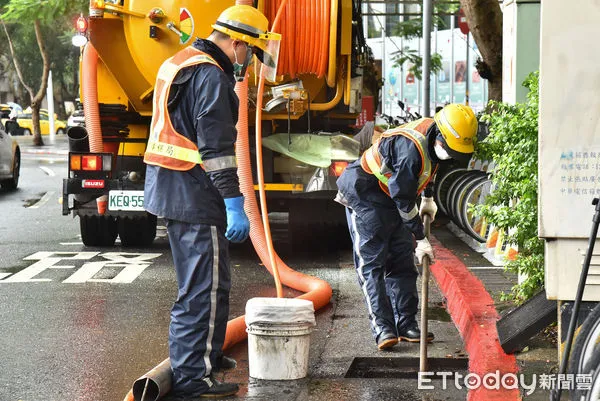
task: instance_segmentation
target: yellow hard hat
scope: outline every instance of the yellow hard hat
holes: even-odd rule
[[[454,103],[447,105],[434,116],[434,120],[446,143],[450,150],[464,154],[470,154],[474,152],[473,138],[477,135],[478,127],[478,122],[473,110],[468,106]]]
[[[269,69],[273,69],[272,73],[267,72],[267,78],[275,75],[278,60],[281,35],[277,33],[268,32],[268,28],[269,22],[265,15],[255,8],[248,5],[234,5],[224,10],[220,15],[212,28],[218,31],[228,35],[233,39],[242,41],[247,43],[255,48],[255,52],[260,61]]]

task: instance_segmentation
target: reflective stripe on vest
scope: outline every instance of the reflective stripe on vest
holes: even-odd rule
[[[198,164],[202,165],[202,160],[196,143],[176,131],[171,122],[167,106],[171,84],[179,71],[184,68],[203,63],[209,63],[221,68],[215,60],[207,54],[191,46],[188,46],[163,63],[159,70],[154,90],[153,111],[153,116],[150,128],[149,139],[143,161],[148,164],[156,165],[173,170],[186,171],[191,169]]]
[[[380,186],[385,193],[389,195],[388,181],[391,176],[390,172],[386,173],[382,172],[383,165],[381,156],[379,152],[379,147],[381,139],[401,135],[411,140],[415,145],[420,154],[422,162],[421,167],[418,177],[418,185],[417,194],[423,191],[435,173],[432,169],[432,163],[426,151],[428,145],[426,137],[424,133],[433,122],[433,119],[427,118],[422,118],[399,127],[394,130],[383,133],[381,137],[368,149],[364,152],[361,158],[361,166],[365,172],[375,175],[379,179]],[[418,127],[419,131],[413,129]]]

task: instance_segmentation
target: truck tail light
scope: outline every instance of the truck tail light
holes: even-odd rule
[[[348,165],[348,161],[336,161],[332,163],[330,168],[331,170],[332,175],[339,177],[343,172]]]
[[[69,156],[69,165],[71,171],[110,171],[112,163],[112,154],[77,154],[71,153]]]
[[[93,155],[85,155],[81,157],[81,169],[87,171],[101,171],[102,169],[102,158],[101,156]]]

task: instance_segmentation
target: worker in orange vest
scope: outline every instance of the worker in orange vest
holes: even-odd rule
[[[199,39],[164,62],[159,70],[154,91],[154,104],[149,140],[144,160],[147,164],[144,200],[148,212],[165,218],[178,284],[178,295],[171,311],[169,334],[169,353],[172,372],[171,399],[228,396],[238,392],[238,384],[218,382],[213,375],[216,370],[235,366],[235,361],[222,355],[229,310],[229,295],[231,280],[228,241],[243,242],[249,234],[249,222],[244,210],[244,198],[240,192],[234,146],[237,138],[238,98],[234,91],[235,82],[245,78],[247,68],[255,53],[264,64],[267,75],[277,69],[279,35],[268,32],[268,20],[260,11],[248,5],[235,5],[224,10],[212,26],[213,31],[207,39]]]
[[[420,264],[425,254],[433,261],[434,255],[432,247],[425,236],[421,216],[428,213],[434,220],[437,208],[432,196],[432,188],[428,187],[440,164],[456,160],[467,163],[474,151],[473,139],[477,134],[478,123],[472,109],[468,106],[457,104],[448,104],[432,118],[421,118],[385,132],[362,154],[361,158],[348,166],[337,181],[339,190],[335,200],[346,206],[348,225],[353,243],[354,261],[359,281],[367,306],[372,332],[379,349],[387,349],[400,341],[419,342],[420,332],[417,322],[418,296],[416,282],[418,274],[414,262],[415,253]],[[418,194],[423,194],[419,210],[416,204]],[[433,341],[433,334],[428,333],[428,339]]]

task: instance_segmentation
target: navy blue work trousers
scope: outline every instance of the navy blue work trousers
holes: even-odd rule
[[[367,306],[371,329],[376,341],[382,332],[397,333],[415,324],[418,307],[418,295],[416,282],[418,274],[414,261],[414,244],[413,235],[403,223],[396,209],[371,207],[372,208],[361,208],[359,212],[346,208],[348,225],[353,245],[354,261],[359,283]]]
[[[172,308],[169,332],[169,353],[172,371],[172,393],[193,396],[204,393],[209,387],[206,381],[214,368],[216,360],[222,355],[222,351],[229,311],[229,295],[231,284],[228,243],[224,235],[224,228],[202,224],[193,224],[172,220],[166,222],[178,284],[177,298]]]

